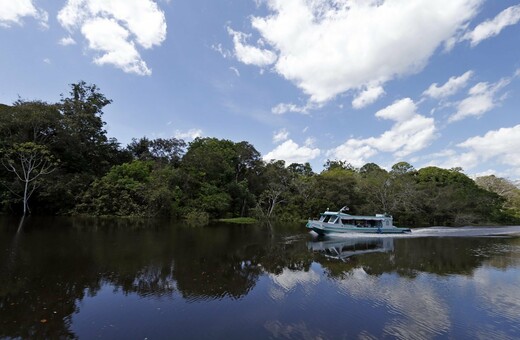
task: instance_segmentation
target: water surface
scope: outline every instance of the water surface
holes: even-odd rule
[[[401,338],[405,339],[470,338],[520,339],[520,227],[435,228],[415,229],[412,235],[367,237],[363,235],[316,238],[305,230],[304,224],[284,225],[238,225],[214,224],[200,228],[168,221],[136,221],[121,219],[29,218],[20,229],[17,220],[0,218],[0,338],[70,338],[151,339],[168,338],[197,339],[256,339],[358,339]]]

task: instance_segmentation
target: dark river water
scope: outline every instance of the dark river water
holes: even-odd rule
[[[459,228],[455,229],[437,228],[415,229],[411,235],[368,238],[358,235],[316,238],[305,229],[305,223],[287,225],[247,225],[215,224],[199,227],[168,221],[137,221],[121,219],[35,218],[31,217],[20,228],[17,220],[0,217],[0,338],[213,339],[520,339],[520,227]]]

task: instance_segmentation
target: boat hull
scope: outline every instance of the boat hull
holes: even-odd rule
[[[372,227],[361,227],[338,225],[329,225],[315,221],[309,221],[306,226],[309,229],[315,232],[320,235],[325,235],[333,233],[352,233],[375,234],[397,234],[410,233],[411,229],[407,228],[389,227],[380,228]]]

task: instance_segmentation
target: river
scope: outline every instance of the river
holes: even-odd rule
[[[253,225],[212,224],[201,227],[172,221],[80,218],[27,218],[22,226],[14,218],[0,217],[0,338],[217,339],[371,339],[389,338],[410,339],[516,339],[520,338],[520,227],[417,228],[410,235],[378,236],[348,235],[317,238],[305,229],[305,224]]]

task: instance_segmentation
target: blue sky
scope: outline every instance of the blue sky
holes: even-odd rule
[[[250,141],[266,159],[283,159],[287,162],[309,162],[319,172],[327,159],[343,160],[359,166],[372,161],[387,169],[398,161],[407,161],[417,168],[432,165],[448,168],[461,166],[469,176],[493,174],[515,180],[520,178],[520,7],[519,1],[449,0],[159,0],[0,0],[0,103],[11,104],[20,97],[54,102],[70,89],[67,85],[81,80],[96,84],[113,103],[106,108],[104,117],[109,135],[125,145],[134,137],[177,137],[189,141],[198,136]]]

